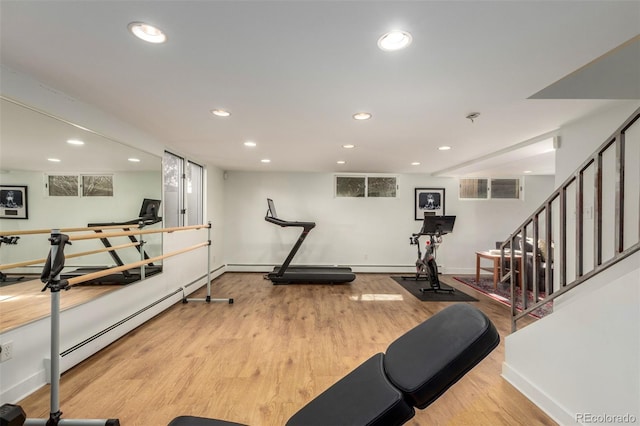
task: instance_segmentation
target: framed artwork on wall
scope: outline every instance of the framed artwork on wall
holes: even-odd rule
[[[0,218],[5,219],[28,219],[28,213],[27,186],[5,185],[0,185]]]
[[[416,221],[420,220],[420,221],[424,220],[425,214],[430,215],[442,216],[445,215],[445,188],[415,188],[414,205],[414,216]]]

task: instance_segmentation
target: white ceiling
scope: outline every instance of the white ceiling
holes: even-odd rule
[[[579,118],[627,99],[640,99],[640,61],[632,58],[640,49],[640,1],[92,1],[0,1],[0,57],[2,65],[30,75],[45,84],[99,108],[157,137],[175,151],[226,170],[321,171],[326,172],[433,173],[438,175],[519,174],[527,168],[535,174],[553,174],[553,153],[533,154],[529,142]],[[143,21],[157,26],[168,34],[168,43],[154,46],[134,38],[126,28],[131,21]],[[377,48],[377,38],[386,31],[399,28],[411,32],[414,41],[406,50],[386,53]],[[561,84],[594,66],[597,72],[586,72],[587,84]],[[350,117],[358,111],[372,112],[373,119],[359,123]],[[226,119],[213,117],[210,109],[227,108],[233,115]],[[510,151],[507,161],[474,162]],[[624,42],[633,47],[619,59]],[[259,144],[251,149],[242,146],[249,139]],[[473,122],[465,118],[471,112],[481,113]],[[451,145],[451,151],[437,151],[440,145]],[[357,148],[346,151],[342,144],[355,144]],[[621,64],[628,72],[618,72]]]

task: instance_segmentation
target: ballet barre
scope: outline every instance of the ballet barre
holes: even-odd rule
[[[23,235],[50,234],[52,229],[35,229],[33,230],[22,230],[4,231],[0,231],[0,237],[4,236]],[[104,225],[106,226],[86,227],[82,227],[60,228],[59,231],[62,232],[80,232],[92,230],[122,229],[124,227],[121,225]],[[134,228],[141,227],[137,224],[134,224],[127,227]]]
[[[125,270],[143,266],[149,263],[161,260],[203,247],[208,246],[209,242],[204,242],[168,253],[143,260],[134,262],[128,264],[90,273],[67,279],[66,282],[71,286],[77,285],[93,279],[98,278],[117,272],[121,272]]]
[[[178,231],[202,229],[211,226],[209,225],[191,225],[193,226],[173,227],[157,229],[151,229],[135,231],[128,231],[105,233],[83,234],[68,237],[70,241],[77,241],[91,239],[124,236],[130,236],[163,233],[172,233]]]
[[[140,245],[140,241],[135,243],[128,243],[110,247],[106,248],[99,249],[75,253],[65,255],[65,259],[73,258],[116,250]],[[0,271],[10,269],[44,263],[48,259],[44,258],[40,258],[42,259],[37,259],[20,262],[5,264],[0,265]]]
[[[61,279],[61,272],[65,264],[64,246],[70,243],[72,238],[54,229],[50,235],[51,248],[41,275],[41,281],[46,284],[42,291],[50,290],[51,294],[51,376],[50,413],[48,419],[26,419],[25,425],[50,426],[66,425],[99,426],[120,426],[119,419],[63,419],[59,401],[60,385],[60,290],[68,290],[74,286],[98,277],[132,268],[141,267],[148,263],[161,260],[189,252],[204,247],[209,247],[207,254],[210,260],[210,252],[211,240],[177,250],[147,259],[67,279]],[[146,233],[173,232],[191,229],[209,228],[208,238],[210,235],[211,223],[207,225],[196,225],[188,227],[173,227]],[[210,269],[209,262],[207,262],[207,287],[210,292]],[[89,234],[77,236],[77,240],[90,239]],[[232,304],[234,299],[216,299],[216,301],[227,301]],[[102,235],[90,235],[94,239]],[[183,286],[183,301],[185,304],[184,291]],[[210,295],[206,301],[211,302]]]

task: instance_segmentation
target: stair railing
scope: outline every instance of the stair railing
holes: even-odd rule
[[[501,246],[500,282],[510,281],[511,295],[511,315],[512,331],[516,331],[518,320],[528,315],[613,265],[640,250],[640,196],[638,192],[637,172],[640,161],[635,157],[640,150],[640,107],[557,189],[517,228]],[[518,292],[515,268],[506,269],[505,265],[515,265],[517,256],[523,256],[519,273],[522,274],[521,287]],[[521,297],[521,308],[516,307],[517,297]],[[635,173],[635,178],[626,173],[628,169]],[[594,207],[587,207],[590,201]],[[511,261],[505,263],[507,256]]]

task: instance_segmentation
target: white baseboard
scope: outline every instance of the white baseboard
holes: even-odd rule
[[[505,362],[502,363],[502,377],[524,395],[549,416],[560,425],[579,424],[574,415],[555,401],[544,392],[511,367]]]
[[[415,272],[415,265],[323,265],[326,266],[350,266],[355,273],[372,273],[403,274],[410,274]],[[252,264],[226,264],[225,272],[257,272],[264,273],[271,272],[276,265]],[[449,268],[443,266],[438,269],[442,274],[451,274],[462,275],[475,274],[475,269],[471,268]]]
[[[15,403],[25,398],[40,388],[45,385],[45,370],[43,366],[43,369],[33,374],[29,377],[23,380],[7,389],[3,389],[0,395],[0,401],[10,403]]]
[[[255,272],[264,273],[271,272],[273,268],[273,265],[264,265],[242,264],[227,264],[225,267],[225,272]]]
[[[414,265],[408,266],[410,265],[312,265],[315,266],[325,266],[329,267],[333,266],[340,267],[350,267],[356,273],[412,273],[415,269]],[[267,273],[272,271],[274,267],[280,265],[234,264],[226,264],[226,272],[256,272]],[[310,265],[291,265],[294,266],[312,266]]]

